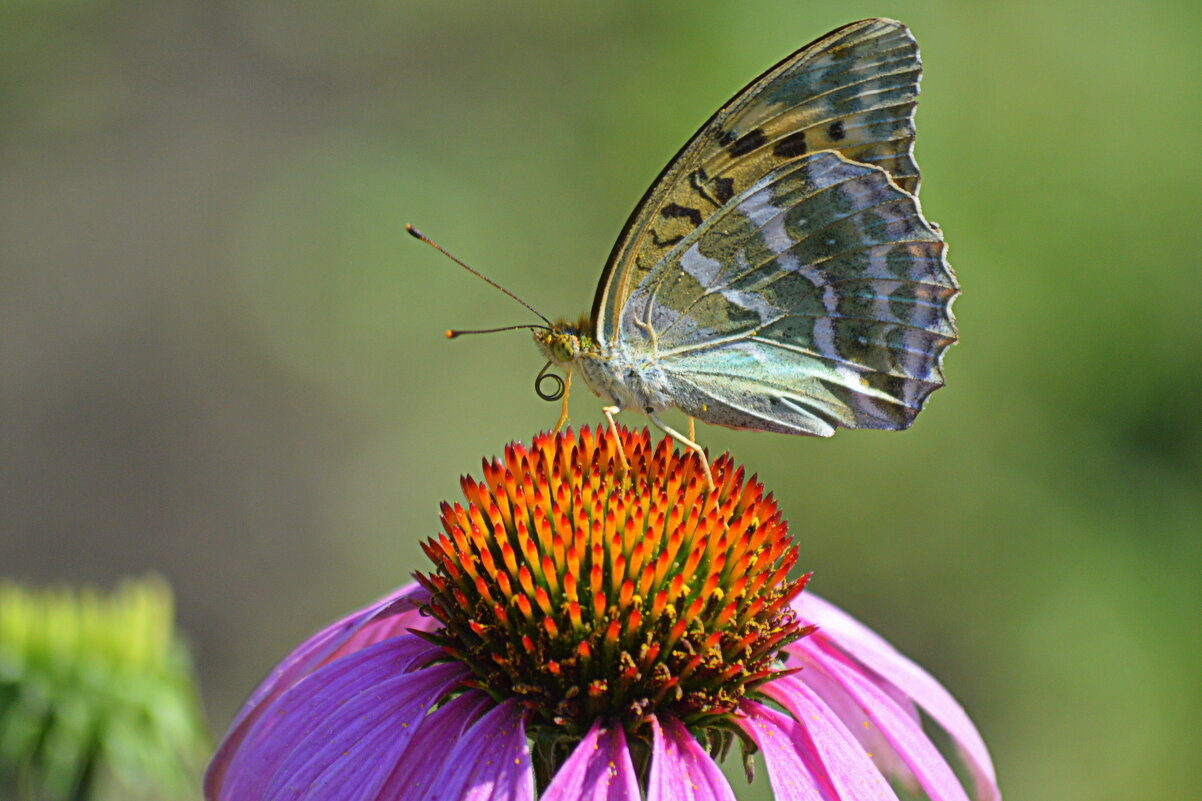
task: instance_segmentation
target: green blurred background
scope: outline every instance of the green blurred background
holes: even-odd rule
[[[447,342],[442,329],[528,322],[526,311],[404,234],[409,221],[552,316],[584,312],[615,234],[652,177],[709,113],[761,70],[828,29],[864,16],[896,16],[915,30],[927,65],[918,120],[923,209],[945,229],[964,292],[956,307],[963,341],[946,355],[948,382],[910,433],[844,432],[827,441],[702,428],[710,450],[731,449],[778,494],[819,592],[849,610],[932,670],[967,706],[992,748],[1007,798],[1105,801],[1194,798],[1202,779],[1199,751],[1202,567],[1202,225],[1202,6],[1195,2],[575,3],[4,0],[0,15],[0,574],[27,580],[111,583],[118,575],[159,570],[172,581],[195,650],[213,731],[220,732],[257,679],[307,633],[402,582],[421,564],[418,540],[437,531],[437,505],[484,456],[552,424],[557,410],[531,390],[541,360],[523,332]],[[574,423],[598,421],[600,402],[581,389],[573,403]]]

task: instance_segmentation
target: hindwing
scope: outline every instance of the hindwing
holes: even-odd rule
[[[916,197],[898,187],[887,172],[828,150],[800,157],[773,170],[742,191],[679,242],[633,291],[622,310],[614,341],[649,358],[670,382],[674,404],[693,417],[731,427],[827,435],[837,426],[896,429],[908,427],[931,392],[943,384],[941,361],[944,350],[957,339],[950,305],[958,290],[939,231],[923,219]]]

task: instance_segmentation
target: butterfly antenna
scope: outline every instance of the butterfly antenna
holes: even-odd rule
[[[406,224],[406,231],[411,235],[429,245],[474,275],[518,302],[545,322],[547,327],[552,327],[551,321],[515,294],[462,261],[431,240],[410,224]],[[486,333],[530,326],[512,326],[488,331],[448,331],[447,335],[450,339],[461,333]]]
[[[541,330],[550,330],[547,326],[528,324],[520,324],[496,328],[468,330],[449,329],[445,333],[446,338],[453,339],[462,335],[475,334],[483,334],[522,329]]]

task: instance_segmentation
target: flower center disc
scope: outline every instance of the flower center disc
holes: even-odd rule
[[[785,672],[775,657],[780,648],[806,634],[789,607],[809,576],[787,579],[798,555],[775,503],[754,476],[749,481],[725,453],[712,464],[716,491],[707,494],[700,462],[692,452],[678,453],[667,437],[652,445],[649,433],[621,429],[619,436],[584,429],[537,436],[529,448],[511,444],[502,458],[483,465],[483,480],[461,479],[467,505],[442,505],[443,534],[422,544],[436,569],[416,577],[433,595],[428,609],[443,627],[425,636],[472,670],[474,685],[500,700],[517,697],[528,708],[531,737],[578,740],[595,720],[620,721],[628,733],[639,735],[649,713],[670,713],[696,732],[719,726],[758,685]],[[623,471],[615,450],[621,446],[631,469]]]

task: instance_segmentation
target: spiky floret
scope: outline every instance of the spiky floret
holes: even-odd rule
[[[706,494],[703,470],[692,452],[678,453],[668,438],[652,444],[649,433],[619,429],[620,437],[586,428],[535,437],[530,447],[508,445],[503,458],[483,463],[483,481],[461,478],[466,504],[442,505],[443,533],[422,545],[437,569],[416,577],[433,595],[428,609],[443,627],[426,637],[473,670],[473,684],[501,700],[517,696],[530,711],[530,736],[562,746],[580,738],[597,718],[618,721],[639,740],[649,714],[670,712],[704,740],[721,739],[739,703],[763,683],[787,672],[777,660],[778,649],[808,633],[788,606],[809,577],[787,578],[798,556],[773,498],[725,454],[712,464],[717,491]],[[622,447],[631,469],[622,472],[615,448]]]

